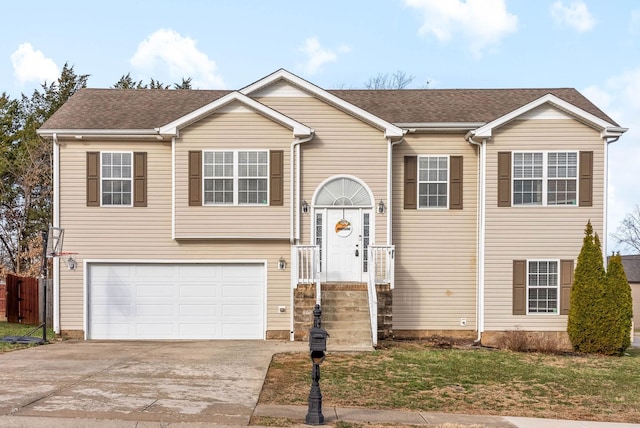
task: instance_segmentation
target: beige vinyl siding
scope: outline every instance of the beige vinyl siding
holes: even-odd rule
[[[314,139],[301,145],[301,199],[311,204],[315,192],[323,182],[333,176],[344,175],[355,177],[368,186],[373,195],[373,206],[382,199],[388,206],[387,187],[387,155],[388,145],[384,132],[314,97],[270,97],[257,100],[314,129],[315,133]],[[375,232],[371,244],[386,245],[386,215],[375,214],[375,210],[372,215],[375,221]],[[310,215],[302,215],[301,240],[303,244],[311,243],[311,221],[314,216]]]
[[[71,140],[61,141],[60,164],[62,174],[60,180],[60,209],[61,227],[65,228],[64,251],[77,251],[78,267],[77,271],[68,271],[61,261],[60,278],[60,318],[62,330],[84,330],[84,260],[139,261],[185,261],[196,260],[204,262],[245,261],[267,262],[267,303],[265,311],[267,316],[267,330],[290,330],[290,289],[289,284],[290,248],[288,239],[268,241],[230,240],[173,241],[171,235],[171,144],[162,142],[112,141]],[[147,151],[148,161],[148,207],[87,207],[85,195],[86,151]],[[277,261],[282,255],[289,265],[285,271],[277,271]],[[287,313],[278,313],[278,306],[287,306]]]
[[[176,167],[176,202],[175,233],[176,239],[187,238],[231,238],[254,239],[289,239],[289,213],[290,202],[289,184],[290,146],[294,138],[291,130],[259,114],[244,108],[240,108],[224,113],[216,113],[180,131],[180,138],[176,139],[175,163]],[[194,150],[200,151],[217,150],[284,150],[284,204],[280,206],[238,206],[218,205],[188,206],[188,152]]]
[[[394,170],[393,183],[394,202],[393,207],[393,239],[396,246],[395,273],[396,282],[393,297],[393,327],[397,330],[474,330],[476,326],[476,284],[478,157],[476,148],[465,141],[463,134],[407,134],[404,142],[394,147],[393,166]],[[403,209],[404,182],[403,177],[404,156],[434,155],[463,156],[463,210],[437,209]],[[466,318],[466,327],[460,326],[460,318]]]
[[[591,220],[594,229],[604,241],[603,233],[604,145],[598,131],[570,118],[553,120],[544,118],[535,120],[518,120],[508,124],[495,131],[493,139],[487,144],[486,243],[485,264],[485,330],[503,331],[517,328],[525,330],[566,331],[567,315],[512,315],[512,260],[539,259],[576,260],[580,250],[587,220]],[[520,151],[593,151],[593,207],[566,206],[497,207],[497,151]]]

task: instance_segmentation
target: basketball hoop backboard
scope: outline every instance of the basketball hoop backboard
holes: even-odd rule
[[[56,227],[50,227],[47,242],[47,250],[46,254],[48,258],[55,257],[59,255],[62,252],[64,235],[64,228]]]

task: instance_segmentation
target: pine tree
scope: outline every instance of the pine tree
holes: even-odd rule
[[[600,338],[607,333],[602,322],[602,309],[604,298],[604,290],[605,272],[599,238],[593,231],[590,220],[585,229],[585,233],[574,276],[574,280],[571,291],[570,306],[567,329],[571,343],[576,351],[590,353],[599,352]]]
[[[605,289],[605,300],[608,306],[605,313],[607,317],[606,323],[609,327],[609,331],[608,335],[609,339],[607,348],[604,353],[611,355],[622,355],[626,349],[630,346],[631,341],[632,313],[632,302],[631,289],[626,276],[622,262],[622,259],[619,253],[610,257],[608,262],[606,288]]]

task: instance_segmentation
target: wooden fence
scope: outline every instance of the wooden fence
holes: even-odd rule
[[[43,307],[44,296],[42,282],[36,278],[24,277],[8,274],[6,280],[6,317],[8,322],[35,325],[42,323],[43,317],[41,311]],[[47,322],[50,326],[52,316],[51,286],[47,287]]]

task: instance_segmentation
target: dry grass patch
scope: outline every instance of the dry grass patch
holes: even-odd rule
[[[324,406],[350,407],[472,414],[516,416],[640,423],[640,350],[632,350],[626,357],[609,357],[526,353],[461,346],[450,349],[437,349],[425,343],[391,343],[372,353],[352,354],[330,353],[321,368],[321,386]],[[307,354],[283,354],[275,356],[268,373],[259,403],[286,405],[306,405],[310,386],[311,363]]]

